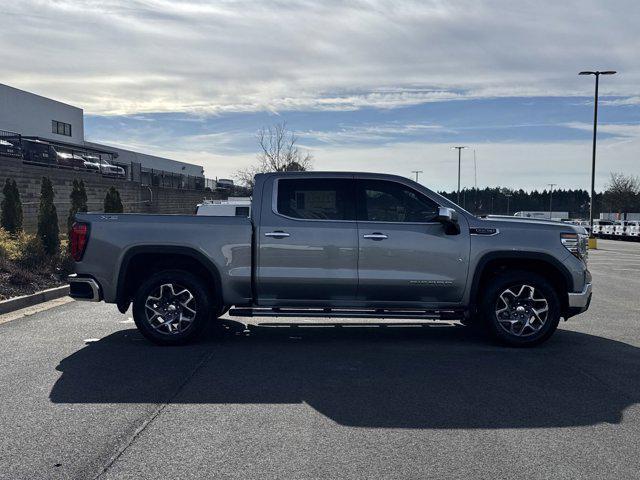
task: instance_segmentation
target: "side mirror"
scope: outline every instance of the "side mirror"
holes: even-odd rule
[[[449,235],[456,235],[460,233],[460,228],[458,222],[458,214],[454,209],[446,207],[439,207],[438,216],[435,218],[438,222],[442,223],[445,228],[445,233]]]

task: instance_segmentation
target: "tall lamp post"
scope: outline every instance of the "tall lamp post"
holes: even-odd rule
[[[461,188],[460,190],[461,180],[461,150],[467,148],[466,146],[455,146],[451,148],[453,149],[457,149],[458,151],[458,174],[457,195],[457,203],[459,206],[460,202],[460,196]]]
[[[558,184],[551,183],[547,184],[550,186],[550,198],[549,209],[550,221],[552,218],[552,203],[553,187],[557,185]]]
[[[411,172],[415,174],[415,180],[417,184],[418,182],[418,178],[420,173],[424,173],[422,172],[424,171],[416,170]]]
[[[512,196],[512,194],[505,194],[505,196],[507,199],[507,216],[509,215],[510,211],[510,199]]]
[[[595,204],[595,175],[596,153],[597,120],[598,106],[598,98],[599,76],[602,75],[612,75],[616,73],[616,71],[581,71],[578,75],[595,75],[594,115],[593,139],[592,152],[592,165],[591,188],[590,204],[589,223],[591,230],[590,238],[593,238],[594,202]]]

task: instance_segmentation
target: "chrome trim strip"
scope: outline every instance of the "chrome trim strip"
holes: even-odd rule
[[[568,306],[571,308],[586,308],[590,297],[592,293],[592,283],[587,283],[584,288],[582,292],[568,292]]]
[[[385,234],[378,233],[375,233],[371,234],[365,234],[364,233],[363,238],[367,239],[380,240],[388,239],[387,238],[389,237]]]
[[[286,238],[290,236],[290,234],[286,232],[267,232],[263,234],[265,237],[282,238]]]
[[[498,235],[500,232],[501,231],[497,228],[485,227],[473,227],[471,228],[470,229],[470,235],[475,236],[484,236],[486,237]],[[490,234],[474,233],[473,230],[477,228],[490,228],[496,231]]]

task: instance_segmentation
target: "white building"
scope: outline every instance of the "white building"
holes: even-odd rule
[[[204,177],[204,171],[202,166],[128,150],[118,147],[90,142],[84,138],[83,110],[77,107],[5,85],[0,83],[0,130],[17,133],[26,137],[32,136],[51,141],[75,145],[82,148],[92,148],[117,154],[116,162],[125,163],[137,162],[145,169],[152,169],[200,177]]]
[[[46,139],[76,144],[81,147],[84,141],[83,110],[73,106],[5,85],[0,83],[0,129],[21,134],[25,136],[35,136]]]

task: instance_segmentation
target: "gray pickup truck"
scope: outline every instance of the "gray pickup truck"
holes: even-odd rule
[[[159,344],[181,344],[197,338],[207,323],[228,312],[230,316],[283,317],[326,317],[338,319],[369,318],[373,319],[460,320],[465,326],[482,327],[507,345],[526,346],[542,343],[554,333],[561,317],[566,319],[587,309],[592,295],[591,275],[587,268],[587,238],[582,228],[562,223],[506,217],[478,218],[436,193],[408,179],[392,175],[361,173],[292,172],[256,175],[250,217],[221,217],[186,215],[78,214],[70,240],[76,273],[69,278],[72,298],[115,303],[123,314],[133,303],[133,318],[142,335]]]

